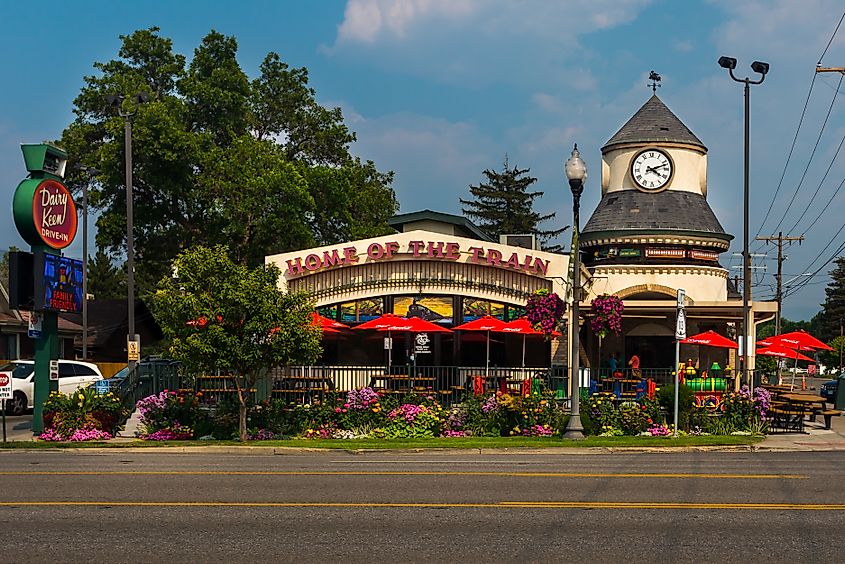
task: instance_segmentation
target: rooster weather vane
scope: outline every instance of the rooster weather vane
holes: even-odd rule
[[[653,70],[651,70],[648,79],[653,82],[648,86],[650,86],[656,95],[656,89],[662,85],[659,84],[661,80],[661,76]]]

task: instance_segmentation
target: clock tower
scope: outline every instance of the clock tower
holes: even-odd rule
[[[719,255],[727,250],[733,237],[725,232],[707,202],[707,148],[673,112],[654,94],[602,147],[601,200],[580,234],[580,247],[585,265],[593,275],[593,294],[615,294],[624,299],[663,299],[675,293],[677,288],[684,288],[690,300],[718,301],[728,299],[728,271],[719,264]]]

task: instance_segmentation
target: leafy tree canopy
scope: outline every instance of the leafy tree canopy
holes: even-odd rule
[[[231,376],[238,391],[240,403],[240,439],[246,440],[246,398],[258,379],[275,367],[288,364],[312,364],[320,354],[321,330],[311,324],[312,303],[306,294],[281,292],[278,288],[279,271],[274,265],[250,267],[232,262],[225,247],[219,245],[212,248],[200,246],[182,253],[172,262],[177,279],[163,278],[152,296],[152,311],[170,345],[170,355],[181,361],[190,374],[212,373],[218,370]]]
[[[126,236],[126,204],[124,152],[125,119],[118,114],[131,114],[133,149],[134,231],[138,288],[142,294],[169,272],[170,261],[182,251],[196,245],[225,245],[234,261],[260,265],[265,255],[391,232],[385,221],[398,210],[390,172],[380,173],[373,163],[350,156],[349,148],[356,136],[346,128],[340,109],[319,106],[305,68],[291,68],[275,53],[268,53],[260,67],[260,75],[251,80],[239,66],[236,39],[212,30],[195,50],[189,64],[185,56],[174,52],[172,42],[154,27],[123,36],[117,59],[93,65],[98,73],[84,77],[84,85],[74,102],[75,119],[64,131],[60,143],[70,155],[66,182],[75,191],[91,181],[90,203],[98,212],[96,243],[100,249],[123,255]],[[108,95],[123,96],[119,108],[106,105]],[[147,92],[150,100],[139,105],[137,94]]]
[[[534,177],[527,176],[531,169],[519,169],[515,164],[511,169],[506,155],[502,171],[498,172],[488,169],[483,172],[488,182],[468,187],[474,199],[466,200],[460,197],[460,202],[463,206],[463,213],[476,221],[480,228],[495,238],[503,234],[536,234],[546,250],[558,252],[562,249],[557,245],[547,245],[548,241],[564,232],[566,227],[555,230],[540,230],[539,225],[555,218],[556,213],[540,214],[533,210],[534,201],[543,195],[542,191],[529,192],[528,188],[538,180]]]

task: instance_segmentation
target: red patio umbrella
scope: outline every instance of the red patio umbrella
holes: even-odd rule
[[[680,341],[681,343],[688,344],[701,345],[724,348],[738,349],[739,345],[735,342],[725,337],[720,335],[714,331],[710,330],[699,334],[688,337]]]
[[[777,344],[774,344],[768,347],[760,349],[755,352],[759,355],[763,355],[791,359],[813,362],[813,359],[801,354],[798,350]]]
[[[526,317],[522,317],[505,324],[501,332],[506,333],[521,334],[523,337],[522,360],[522,368],[525,368],[525,358],[526,336],[529,335],[544,335],[544,333],[536,330]],[[559,332],[555,331],[551,333],[554,338],[561,336]]]
[[[355,330],[374,330],[380,332],[387,332],[390,339],[392,332],[426,333],[429,332],[450,332],[450,330],[441,326],[417,317],[409,318],[405,318],[388,313],[354,327]],[[392,348],[388,348],[388,370],[392,362]]]
[[[321,327],[323,333],[340,333],[339,329],[349,329],[349,326],[334,320],[325,317],[315,312],[311,313],[312,318],[311,325]]]
[[[485,378],[489,376],[489,354],[490,332],[505,332],[506,323],[499,319],[488,315],[455,327],[452,330],[469,331],[479,331],[486,332],[487,338],[486,357]]]
[[[805,331],[799,330],[774,336],[766,339],[761,342],[765,343],[780,344],[790,348],[804,350],[816,350],[820,349],[825,350],[832,350],[834,349]]]

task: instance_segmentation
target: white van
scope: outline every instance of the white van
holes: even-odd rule
[[[0,372],[8,374],[12,377],[13,398],[7,401],[6,408],[7,412],[13,415],[21,415],[28,409],[33,409],[34,393],[34,360],[14,360],[0,367]],[[80,361],[59,359],[59,392],[66,394],[71,393],[80,388],[86,387],[99,380],[103,380],[103,375],[95,364]]]

